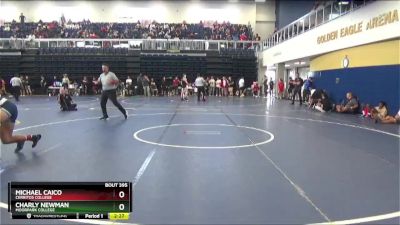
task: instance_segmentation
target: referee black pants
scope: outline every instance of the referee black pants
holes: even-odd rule
[[[13,86],[13,94],[16,101],[19,101],[19,98],[21,94],[21,87],[19,86]]]
[[[101,96],[101,106],[102,112],[104,117],[108,117],[106,106],[108,99],[110,99],[115,106],[121,111],[121,113],[125,115],[126,113],[126,111],[122,106],[117,100],[116,91],[116,89],[112,89],[114,90],[103,90]]]
[[[204,102],[205,98],[205,91],[204,86],[198,86],[197,88],[198,90],[197,89],[198,93],[197,91],[198,102],[199,100],[200,102],[201,94],[203,94],[202,99]]]

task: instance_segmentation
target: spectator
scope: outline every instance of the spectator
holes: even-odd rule
[[[147,75],[144,75],[143,78],[142,82],[143,86],[144,96],[150,97],[151,96],[150,87],[150,81]]]
[[[127,95],[132,95],[133,89],[132,82],[133,84],[133,82],[130,76],[127,76],[127,78],[125,84],[126,86],[125,87],[127,91]]]
[[[22,14],[24,13],[21,13],[19,19],[20,17],[20,22],[23,26],[25,23],[25,19],[26,17]]]
[[[44,76],[41,76],[40,84],[41,90],[41,94],[47,94],[47,82]]]
[[[388,112],[386,104],[384,101],[380,101],[378,105],[370,110],[371,114],[371,118],[376,120],[385,118],[387,116]]]
[[[239,95],[240,97],[244,97],[245,82],[243,77],[241,77],[238,83],[239,91]]]
[[[309,101],[309,97],[311,92],[311,89],[314,89],[313,80],[313,79],[314,78],[310,77],[304,82],[303,93],[303,102],[307,102]]]
[[[208,96],[209,96],[209,82],[210,78],[208,76],[205,80],[204,86],[205,90],[205,95]]]
[[[228,96],[228,89],[229,83],[225,76],[223,76],[221,82],[222,96]]]
[[[151,78],[150,84],[151,92],[152,96],[156,96],[158,95],[158,91],[157,86],[153,78]]]
[[[173,95],[178,95],[178,87],[180,82],[178,77],[176,75],[175,79],[174,79],[172,84],[173,88]]]
[[[62,85],[61,83],[62,86],[67,85],[67,87],[70,83],[70,81],[67,74],[64,74],[62,80]]]
[[[184,74],[181,81],[181,85],[182,89],[181,90],[181,101],[186,101],[184,100],[188,101],[188,82],[186,76],[186,74]]]
[[[371,117],[371,111],[370,113],[371,108],[369,104],[366,104],[362,110],[362,117]]]
[[[214,96],[215,94],[216,82],[213,76],[212,75],[209,81],[209,86],[210,88],[209,95]]]
[[[336,112],[343,113],[355,113],[358,111],[359,105],[357,100],[350,91],[346,95],[346,101],[340,105],[336,105]]]
[[[24,85],[24,87],[26,95],[32,95],[32,93],[30,84],[29,77],[27,76],[25,76]]]
[[[271,76],[269,83],[269,89],[270,97],[272,98],[274,86],[274,80],[273,82],[272,78]]]
[[[293,105],[296,97],[297,94],[298,96],[299,101],[301,106],[302,104],[301,87],[303,86],[303,82],[302,77],[301,79],[299,75],[297,72],[295,80],[293,82],[294,87],[293,91],[292,102],[291,104]]]
[[[21,91],[21,96],[25,96],[26,94],[25,84],[26,85],[25,79],[23,75],[20,75],[21,85],[20,87]]]
[[[321,112],[331,111],[330,110],[332,109],[332,105],[326,92],[322,91],[321,94],[321,98],[317,100],[317,102],[314,107],[314,108]]]
[[[66,22],[66,20],[64,14],[62,13],[60,20],[61,26],[64,27]]]
[[[6,91],[5,87],[6,87],[4,79],[1,77],[0,78],[0,96],[3,96],[7,94]]]
[[[251,87],[252,88],[253,96],[254,98],[259,97],[259,94],[260,88],[257,81],[254,81]]]
[[[387,116],[383,118],[378,118],[376,121],[375,119],[376,124],[378,121],[384,124],[393,124],[400,123],[400,108],[398,112],[395,116],[393,116],[387,115]]]
[[[263,83],[264,94],[264,98],[267,98],[268,94],[268,89],[269,85],[268,82],[268,78],[266,75]]]
[[[244,41],[248,40],[248,38],[245,32],[243,32],[240,36],[240,41]]]
[[[54,96],[56,95],[56,91],[55,87],[61,87],[61,82],[59,81],[58,80],[57,76],[54,76],[53,78],[52,85],[51,85],[54,89],[53,88],[52,95]]]
[[[216,83],[216,96],[220,97],[222,94],[221,84],[222,82],[221,78],[217,78]]]
[[[138,84],[137,91],[138,91],[137,95],[141,95],[144,94],[143,91],[144,90],[143,87],[143,75],[140,73],[137,79],[137,86]]]
[[[233,91],[235,84],[235,83],[230,75],[228,79],[229,88],[228,93],[229,91],[229,96],[233,96],[234,90]]]
[[[292,94],[294,87],[294,80],[290,77],[289,76],[288,89],[288,98],[290,99],[292,98]]]
[[[280,78],[277,85],[278,89],[278,97],[279,99],[283,99],[284,87],[284,83],[282,79]]]
[[[167,82],[165,76],[162,78],[161,85],[161,95],[164,96],[168,96]]]
[[[13,36],[25,38],[26,36],[33,35],[37,38],[100,38],[104,39],[109,38],[119,38],[132,39],[136,38],[151,39],[209,39],[238,40],[240,35],[241,40],[257,39],[259,36],[253,37],[252,30],[250,26],[240,24],[220,23],[215,22],[211,27],[206,26],[202,23],[192,24],[187,24],[186,22],[175,24],[160,23],[153,21],[150,25],[146,26],[139,21],[135,23],[93,23],[89,21],[73,22],[70,19],[65,25],[65,18],[62,16],[60,23],[56,21],[44,24],[41,20],[36,23],[29,24],[29,29],[22,29],[25,25],[25,16],[20,24],[15,22],[12,25],[13,28],[9,32],[1,33],[1,38],[9,38]]]
[[[86,95],[88,94],[88,81],[86,76],[84,76],[82,82],[82,92],[85,96]]]
[[[96,94],[94,95],[98,94],[99,86],[99,84],[97,79],[94,75],[92,81],[92,88],[93,94]]]
[[[311,93],[310,96],[308,104],[309,104],[309,108],[311,108],[315,106],[317,102],[318,103],[322,98],[322,95],[324,91],[321,89],[312,89],[310,93]]]

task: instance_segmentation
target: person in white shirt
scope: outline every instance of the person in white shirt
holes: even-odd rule
[[[13,95],[17,102],[18,100],[19,102],[19,96],[21,95],[21,91],[22,81],[18,76],[16,73],[12,79],[11,77],[10,83],[12,87],[13,91]]]
[[[239,95],[240,97],[244,97],[244,90],[245,82],[243,77],[241,77],[238,83],[239,87]]]
[[[100,75],[97,82],[101,82],[102,86],[101,103],[101,107],[103,115],[104,116],[99,119],[102,120],[106,120],[109,118],[107,113],[106,106],[108,99],[110,99],[115,106],[119,109],[126,119],[127,119],[127,112],[117,100],[116,90],[118,86],[119,81],[115,74],[113,72],[109,71],[109,65],[104,63],[103,62],[102,69],[103,73]]]
[[[216,96],[218,96],[218,97],[222,95],[221,86],[222,81],[221,80],[220,78],[217,78],[216,83]]]
[[[210,96],[214,96],[215,95],[215,91],[216,83],[212,75],[211,78],[209,81],[210,88],[210,92],[209,94]]]
[[[181,80],[181,85],[182,89],[181,90],[181,101],[188,101],[188,82],[186,76],[186,74],[184,74]]]
[[[125,83],[126,87],[125,87],[127,91],[127,94],[130,95],[131,95],[132,91],[133,91],[132,84],[133,82],[130,76],[128,76]]]
[[[200,102],[200,98],[202,94],[202,101],[205,101],[205,96],[204,85],[205,81],[203,77],[199,74],[198,74],[196,79],[195,81],[195,85],[197,89],[198,102],[199,100]]]
[[[67,87],[70,83],[70,81],[67,74],[64,74],[62,79],[62,83],[61,86],[67,85]]]
[[[228,85],[229,87],[228,81],[224,75],[221,81],[221,84],[222,96],[228,96]]]

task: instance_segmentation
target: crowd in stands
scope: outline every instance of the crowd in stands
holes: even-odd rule
[[[54,21],[52,22],[44,22],[42,21],[25,23],[25,17],[21,14],[19,22],[13,21],[0,26],[0,38],[68,38],[74,38],[127,39],[193,39],[220,40],[261,40],[259,35],[253,35],[252,29],[250,25],[238,24],[232,24],[229,22],[218,23],[217,21],[212,24],[200,22],[198,23],[187,23],[184,21],[181,23],[161,23],[154,21],[150,22],[146,21],[129,23],[104,23],[92,22],[89,20],[84,20],[80,22],[72,22],[70,19],[67,23],[64,17],[61,18],[61,22]]]

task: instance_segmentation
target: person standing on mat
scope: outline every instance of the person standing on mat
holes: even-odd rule
[[[8,144],[17,143],[17,146],[14,152],[18,153],[23,148],[25,141],[32,141],[32,149],[36,146],[38,142],[41,138],[41,134],[31,135],[13,135],[14,128],[15,124],[18,114],[18,110],[16,105],[7,99],[0,96],[0,134],[1,140],[3,144]]]
[[[17,73],[12,79],[11,77],[10,83],[12,87],[12,92],[14,97],[17,102],[19,101],[19,98],[21,94],[22,80],[18,77]]]
[[[302,104],[302,102],[301,89],[303,85],[303,82],[302,77],[301,79],[299,75],[297,72],[296,77],[293,83],[294,83],[294,87],[293,91],[292,102],[291,104],[293,105],[295,100],[296,95],[298,95],[299,101],[301,106]]]
[[[197,89],[197,94],[198,100],[199,102],[202,95],[202,101],[205,101],[205,97],[204,86],[205,81],[201,75],[199,74],[198,74],[196,79],[195,81],[195,85]]]
[[[101,107],[103,115],[100,119],[101,120],[107,120],[109,117],[107,113],[106,106],[107,100],[110,99],[115,106],[119,109],[126,119],[127,119],[127,112],[117,100],[116,90],[118,86],[119,81],[117,77],[113,72],[109,71],[109,65],[103,62],[102,66],[102,70],[103,72],[98,79],[98,82],[101,82],[102,86],[101,101]]]

